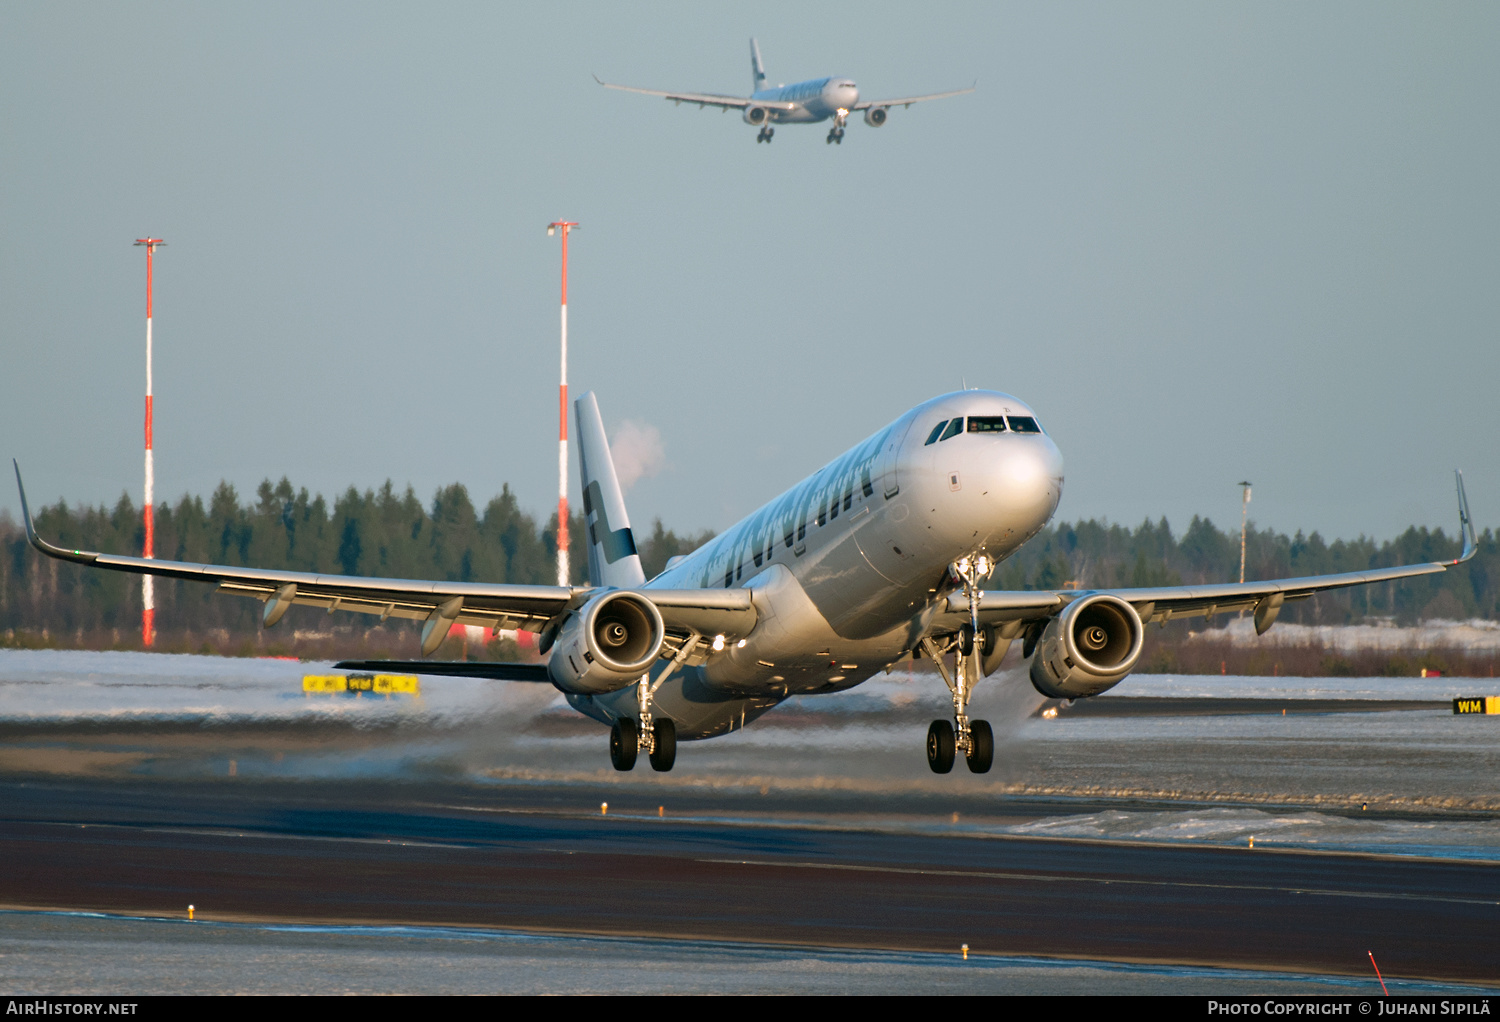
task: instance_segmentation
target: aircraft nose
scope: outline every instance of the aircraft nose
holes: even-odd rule
[[[1009,437],[1000,441],[990,472],[991,494],[1008,517],[1022,520],[1027,526],[1039,526],[1049,520],[1060,500],[1063,481],[1063,461],[1060,452],[1049,437],[1043,435],[1034,437]]]

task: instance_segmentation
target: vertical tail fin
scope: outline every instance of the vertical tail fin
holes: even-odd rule
[[[588,554],[589,580],[591,585],[624,588],[638,586],[646,580],[636,548],[595,395],[591,390],[575,401]]]
[[[766,87],[766,78],[760,53],[756,39],[752,37],[750,41],[752,68],[752,94]]]

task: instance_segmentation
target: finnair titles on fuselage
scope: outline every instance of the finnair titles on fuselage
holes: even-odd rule
[[[873,101],[861,101],[856,83],[846,77],[827,77],[768,88],[757,42],[750,40],[752,67],[752,94],[748,97],[704,93],[674,92],[632,87],[595,80],[607,88],[661,97],[677,103],[695,103],[701,108],[711,106],[724,110],[739,109],[745,122],[760,129],[756,142],[771,142],[775,124],[833,122],[825,141],[830,144],[842,142],[848,115],[855,110],[863,111],[866,124],[876,128],[886,123],[890,108],[974,92],[973,87],[932,94]]]
[[[365,578],[153,560],[60,548],[39,537],[21,489],[28,540],[46,555],[102,568],[215,583],[221,592],[263,600],[263,624],[273,627],[293,604],[422,620],[422,655],[433,654],[455,623],[538,632],[545,663],[353,661],[340,667],[551,683],[579,711],[609,726],[611,760],[619,770],[631,769],[642,751],[658,771],[673,767],[678,741],[708,738],[742,728],[792,694],[838,693],[906,659],[930,659],[952,697],[953,718],[933,721],[927,733],[927,758],[934,772],[948,773],[960,754],[972,772],[987,772],[994,753],[991,727],[966,715],[973,691],[1020,638],[1034,688],[1050,698],[1089,698],[1121,682],[1139,662],[1146,623],[1252,609],[1258,634],[1272,627],[1283,604],[1332,589],[1443,571],[1472,557],[1476,546],[1460,476],[1457,483],[1463,551],[1452,561],[1297,579],[1153,588],[1003,592],[982,588],[994,568],[1048,523],[1063,493],[1062,456],[1029,405],[1001,392],[962,391],[922,403],[650,581],[644,577],[594,394],[574,402],[588,538],[589,586],[564,587]]]

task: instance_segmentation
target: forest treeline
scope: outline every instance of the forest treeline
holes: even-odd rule
[[[225,482],[206,500],[193,495],[156,509],[156,556],[174,560],[382,577],[554,584],[557,516],[541,521],[520,508],[508,487],[479,509],[461,483],[443,487],[425,504],[411,488],[349,489],[331,501],[282,481],[264,481],[248,502]],[[1163,519],[1132,528],[1095,520],[1054,524],[998,568],[989,586],[1008,589],[1161,585],[1235,580],[1239,569],[1239,536],[1196,516],[1179,537]],[[137,646],[141,601],[140,577],[49,560],[30,548],[18,523],[0,516],[0,644]],[[1328,594],[1284,609],[1282,620],[1331,624],[1387,617],[1403,623],[1432,618],[1500,617],[1500,545],[1491,529],[1484,532],[1476,561],[1456,571]],[[1247,537],[1247,579],[1325,574],[1455,557],[1460,544],[1442,531],[1413,528],[1393,540],[1325,540],[1317,534],[1291,536],[1253,528]],[[209,585],[157,580],[157,629],[172,648],[197,648],[196,636],[263,646],[257,601],[216,595]],[[45,537],[66,547],[138,555],[144,539],[139,508],[127,495],[112,506],[71,507],[65,501],[37,510],[37,526]],[[692,551],[713,533],[679,535],[658,521],[636,536],[648,576],[661,570],[670,556]],[[569,532],[574,583],[583,583],[587,565],[582,517],[573,515]],[[314,608],[293,608],[289,630],[329,630],[336,622]],[[338,629],[360,631],[375,622],[361,615],[339,615]]]

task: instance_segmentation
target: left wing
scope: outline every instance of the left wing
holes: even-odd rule
[[[220,592],[259,599],[264,603],[263,624],[273,626],[293,604],[377,615],[427,621],[421,645],[424,656],[433,653],[454,623],[546,633],[560,625],[565,615],[585,604],[600,590],[579,587],[393,579],[300,572],[139,558],[57,547],[37,535],[17,464],[16,472],[27,536],[32,546],[49,557],[103,569],[214,583]],[[699,635],[724,635],[729,642],[746,636],[757,621],[749,590],[672,590],[643,588],[637,591],[660,610],[669,636],[679,639]]]
[[[977,84],[968,88],[934,94],[929,94],[910,97],[872,101],[864,101],[856,104],[850,109],[857,110],[862,110],[870,108],[886,108],[899,105],[904,107],[908,107],[915,103],[946,98],[971,93],[977,89]]]
[[[1478,546],[1466,499],[1461,473],[1455,473],[1463,547],[1460,555],[1452,560],[1357,572],[1253,582],[1164,587],[1020,592],[982,591],[978,613],[980,626],[1000,625],[1002,631],[1018,635],[1027,625],[1052,618],[1073,600],[1102,592],[1131,603],[1144,623],[1163,622],[1177,618],[1204,616],[1255,608],[1256,631],[1261,634],[1269,629],[1284,602],[1305,599],[1319,592],[1440,572],[1473,558]],[[949,594],[945,611],[934,619],[930,632],[953,631],[969,621],[968,601],[962,591]]]
[[[679,103],[696,103],[700,108],[711,106],[727,109],[742,109],[749,106],[754,106],[785,111],[796,110],[796,104],[782,101],[767,101],[715,94],[707,94],[653,90],[627,86],[605,82],[594,76],[595,81],[605,88],[660,97]]]

